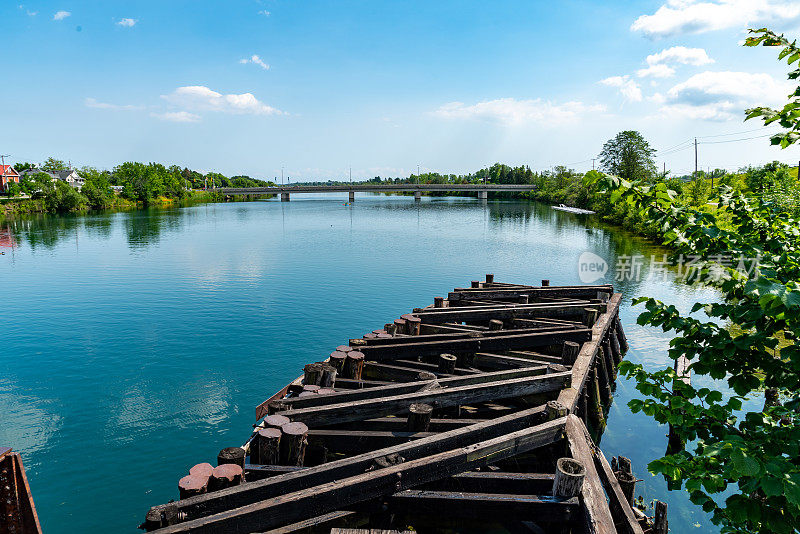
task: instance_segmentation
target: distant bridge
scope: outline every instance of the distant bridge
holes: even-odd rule
[[[352,184],[309,186],[303,185],[241,188],[215,188],[216,192],[227,195],[250,195],[281,194],[281,201],[289,201],[291,193],[315,193],[348,192],[350,202],[354,201],[356,192],[386,193],[391,192],[415,192],[415,200],[420,200],[422,192],[452,192],[456,191],[477,192],[478,199],[486,199],[488,192],[517,191],[531,191],[536,188],[530,184],[406,184]]]

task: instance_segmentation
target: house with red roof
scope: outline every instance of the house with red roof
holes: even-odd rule
[[[10,165],[0,165],[0,191],[4,191],[8,189],[8,184],[13,181],[14,182],[19,183],[19,173]]]

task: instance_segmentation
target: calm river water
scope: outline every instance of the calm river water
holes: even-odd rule
[[[619,257],[662,253],[640,239],[586,217],[556,212],[541,204],[450,198],[360,196],[349,206],[345,194],[325,197],[292,195],[292,202],[261,201],[78,216],[45,216],[0,223],[0,277],[3,281],[0,368],[0,443],[21,451],[45,534],[84,532],[135,532],[149,507],[177,497],[177,481],[194,463],[213,460],[220,448],[241,444],[250,432],[255,406],[300,372],[304,363],[325,357],[334,347],[382,325],[414,307],[429,305],[433,297],[494,272],[497,281],[535,284],[547,277],[553,285],[578,284],[578,257],[592,251],[614,267]],[[625,404],[637,392],[620,378],[602,445],[607,456],[623,454],[631,458],[639,479],[638,494],[667,501],[673,532],[714,532],[707,519],[681,492],[668,492],[662,479],[647,474],[645,465],[666,450],[666,429],[644,416],[631,414]],[[636,295],[653,295],[685,307],[703,292],[668,279],[648,278],[646,267],[640,280],[611,281],[624,295],[622,317],[631,348],[627,358],[653,367],[666,364],[667,335],[637,326],[630,302]],[[698,297],[713,300],[711,292]]]

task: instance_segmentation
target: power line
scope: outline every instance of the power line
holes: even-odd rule
[[[770,136],[775,135],[773,132],[768,134],[761,135],[759,136],[755,136],[744,138],[729,140],[705,142],[699,144],[716,144],[736,142],[754,139],[762,138]]]
[[[721,134],[705,136],[698,136],[698,139],[715,138],[720,137],[724,137],[743,134],[748,133],[759,131],[763,131],[763,127],[750,130]],[[773,134],[768,134],[771,135]]]

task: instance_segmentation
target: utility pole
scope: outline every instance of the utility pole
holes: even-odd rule
[[[281,170],[281,184],[283,187],[284,183],[284,169],[282,165]]]
[[[349,172],[349,178],[351,184],[352,182],[352,168],[350,165]]]
[[[417,165],[418,171],[416,179],[417,183],[419,183],[420,173],[420,168],[419,164]]]
[[[666,178],[666,162],[663,162],[663,174],[665,180]]]
[[[593,158],[591,159],[592,163],[592,169],[594,172],[595,168],[595,162],[596,158]]]
[[[694,141],[695,155],[695,172],[694,176],[696,180],[698,173],[698,160],[697,143],[697,139],[696,137]]]

